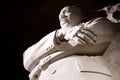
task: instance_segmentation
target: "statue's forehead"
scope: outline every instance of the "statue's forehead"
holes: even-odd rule
[[[65,7],[60,11],[63,12],[70,10],[70,7]]]

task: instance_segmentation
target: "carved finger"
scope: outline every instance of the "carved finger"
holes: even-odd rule
[[[89,29],[81,29],[80,32],[84,34],[90,38],[90,41],[91,39],[93,43],[94,42],[95,44],[97,36],[94,32]]]
[[[82,31],[77,33],[77,35],[76,36],[79,37],[79,40],[81,40],[84,41],[86,43],[89,44],[89,43],[92,43],[92,44],[95,43],[95,40],[94,39],[92,39],[93,35],[90,32],[87,32],[87,31],[82,32]],[[86,34],[85,32],[87,32]],[[91,36],[92,35],[92,37]],[[89,34],[88,34],[89,33]]]
[[[82,38],[78,36],[77,36],[73,38],[73,40],[79,42],[81,44],[87,44],[87,42]]]

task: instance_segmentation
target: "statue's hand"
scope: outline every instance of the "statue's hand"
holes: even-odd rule
[[[66,35],[65,34],[65,39],[68,40],[72,40],[76,41],[81,44],[92,44],[96,42],[96,35],[91,31],[90,30],[78,27],[76,27],[68,31]]]
[[[64,38],[65,36],[65,31],[61,29],[57,32],[57,36],[58,38],[61,42],[66,41],[68,41]]]

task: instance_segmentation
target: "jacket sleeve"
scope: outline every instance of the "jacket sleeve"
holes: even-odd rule
[[[68,51],[68,50],[72,52],[76,51],[80,53],[80,54],[84,54],[85,53],[89,55],[90,54],[94,54],[103,53],[110,43],[114,37],[116,33],[115,29],[116,30],[117,29],[113,26],[113,22],[112,24],[108,19],[101,17],[97,18],[96,18],[87,22],[82,25],[84,26],[79,26],[78,24],[78,27],[80,27],[78,33],[80,36],[79,35],[79,39],[80,40],[76,41],[75,40],[77,33],[74,38],[74,36],[73,35],[73,39],[72,39],[67,42],[60,42],[60,44],[56,44],[55,42],[55,47],[59,50]],[[83,41],[87,41],[87,43],[83,43],[81,42]],[[96,37],[92,37],[91,34],[95,36]],[[89,41],[93,41],[92,43]],[[87,39],[85,38],[90,37]],[[77,42],[80,41],[81,43]]]
[[[29,61],[28,59],[28,63],[31,58],[35,59],[29,62],[32,62],[27,65],[27,58],[26,61],[26,68],[31,71],[36,65],[41,65],[39,66],[43,69],[46,69],[50,64],[58,60],[68,56],[76,54],[83,55],[99,55],[99,53],[101,53],[107,48],[109,44],[112,40],[115,34],[115,31],[112,24],[106,19],[100,18],[99,18],[92,20],[87,22],[87,23],[84,24],[83,29],[89,33],[90,32],[94,32],[92,33],[96,35],[95,43],[81,44],[73,40],[67,41],[60,41],[58,37],[57,39],[57,31],[53,33],[47,37],[43,41],[37,42],[40,43],[35,45],[40,45],[36,48],[37,50],[33,52],[34,54],[32,56],[28,57]],[[52,47],[49,49],[45,46],[51,45],[52,43]],[[85,35],[87,34],[85,31]],[[84,39],[84,38],[85,37],[81,38]],[[34,76],[34,75],[35,74],[31,75]],[[27,52],[29,52],[28,50]],[[27,53],[26,54],[27,56]]]
[[[93,43],[81,44],[76,41],[72,40],[66,41],[60,41],[57,37],[57,31],[54,31],[46,36],[37,43],[27,49],[24,53],[24,57],[23,62],[24,60],[24,66],[26,70],[30,71],[38,64],[41,59],[49,55],[58,51],[64,51],[58,55],[61,55],[61,58],[65,56],[66,55],[76,54],[77,53],[82,54],[86,53],[87,55],[91,54],[95,54],[103,52],[107,47],[111,41],[114,36],[114,34],[115,32],[113,27],[111,23],[106,19],[101,18],[97,18],[97,19],[92,20],[84,24],[83,29],[88,31],[89,32],[93,32],[96,36],[95,42]],[[83,40],[87,34],[86,32],[80,39],[81,40]],[[81,34],[81,30],[79,30],[80,32]],[[57,54],[56,56],[58,56]]]
[[[38,42],[35,44],[31,46],[26,50],[24,51],[23,56],[23,64],[25,69],[31,72],[31,71],[39,62],[39,60],[52,53],[57,51],[58,50],[54,47],[54,43],[53,40],[54,42],[55,31],[52,32],[44,37]]]
[[[47,57],[46,56],[43,60],[42,59],[40,63],[42,68],[45,69],[43,68],[47,66],[48,68],[49,64],[50,64],[58,60],[68,56],[77,54],[78,55],[102,55],[111,42],[115,35],[116,34],[114,26],[110,23],[112,22],[109,22],[109,20],[102,18],[98,18],[93,20],[92,20],[84,24],[83,28],[86,30],[90,31],[91,32],[96,35],[96,39],[94,43],[83,44],[77,43],[78,42],[71,40],[73,41],[63,42],[59,41],[59,44],[57,41],[58,39],[56,37],[54,38],[56,41],[54,41],[55,46],[58,51],[54,53],[53,53]]]

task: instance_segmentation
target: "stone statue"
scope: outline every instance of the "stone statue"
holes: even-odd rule
[[[106,18],[102,17],[97,17],[85,22],[83,22],[82,12],[78,7],[74,6],[66,6],[60,11],[59,18],[61,28],[50,33],[44,37],[39,41],[35,44],[31,46],[24,52],[23,59],[24,66],[26,70],[30,72],[29,76],[30,80],[112,80],[112,74],[110,70],[103,60],[102,56],[107,48],[110,44],[116,34],[116,32],[112,22]]]

